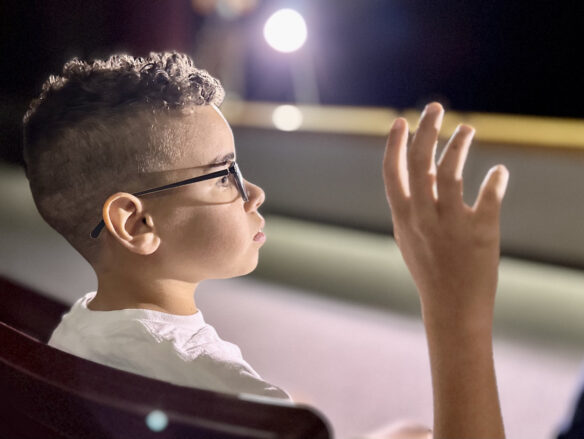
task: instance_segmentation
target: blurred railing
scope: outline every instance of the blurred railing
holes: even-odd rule
[[[297,109],[302,119],[298,127],[290,131],[382,136],[387,134],[391,121],[400,116],[407,119],[411,127],[416,126],[421,111],[411,109],[400,111],[394,109],[377,107],[356,107],[277,104],[264,102],[226,101],[221,109],[232,125],[239,127],[248,127],[270,129],[279,129],[274,121],[278,108],[293,107]],[[509,145],[541,146],[549,148],[572,149],[584,149],[584,120],[560,118],[517,115],[446,111],[441,137],[445,140],[460,122],[476,127],[475,141]]]

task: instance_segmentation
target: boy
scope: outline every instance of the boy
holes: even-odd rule
[[[287,392],[265,381],[244,361],[238,348],[220,339],[212,327],[205,323],[192,294],[202,279],[225,278],[247,274],[255,268],[265,236],[262,232],[264,221],[258,210],[265,198],[263,190],[242,178],[236,163],[233,133],[217,108],[224,96],[219,82],[194,66],[189,57],[175,53],[152,54],[145,59],[122,55],[88,64],[75,59],[64,66],[62,77],[51,77],[25,117],[25,160],[32,193],[41,215],[87,259],[97,274],[98,290],[79,299],[52,335],[50,345],[100,363],[182,385],[235,393],[249,393],[289,399]],[[435,146],[443,115],[441,105],[433,103],[426,108],[410,147],[406,148],[408,129],[406,121],[398,118],[390,132],[383,167],[388,199],[391,205],[397,242],[419,289],[430,352],[434,389],[435,437],[503,437],[492,358],[491,326],[499,253],[498,215],[508,176],[504,167],[497,167],[488,175],[473,208],[462,203],[462,170],[473,132],[469,126],[458,127],[436,167],[434,163]]]

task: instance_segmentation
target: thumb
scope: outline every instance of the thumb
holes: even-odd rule
[[[509,178],[509,173],[506,167],[502,165],[497,165],[489,170],[481,186],[477,199],[473,208],[478,215],[488,221],[498,220],[502,201],[505,194]]]

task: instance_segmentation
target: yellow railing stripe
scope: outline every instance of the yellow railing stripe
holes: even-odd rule
[[[516,115],[448,111],[443,122],[442,136],[448,137],[459,123],[468,123],[476,128],[476,140],[488,143],[525,145],[557,148],[584,149],[584,120]],[[297,131],[320,132],[365,135],[386,135],[392,120],[399,116],[405,117],[414,130],[419,116],[419,110],[406,110],[401,112],[390,108],[368,107],[297,105],[303,116],[303,121]],[[221,108],[232,126],[240,126],[264,128],[274,128],[272,113],[280,104],[261,102],[226,101]]]

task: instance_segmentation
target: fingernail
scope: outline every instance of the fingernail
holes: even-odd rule
[[[457,134],[459,132],[466,134],[474,135],[475,131],[474,127],[464,124],[459,124],[456,129]]]
[[[489,169],[488,173],[489,177],[491,174],[498,173],[501,178],[508,180],[509,176],[509,171],[504,165],[500,164],[496,165]]]
[[[399,118],[395,120],[392,127],[392,130],[400,130],[404,128],[405,124],[405,122],[403,118]]]
[[[496,166],[497,171],[501,173],[506,176],[507,179],[509,176],[509,172],[506,166],[500,164]]]
[[[436,102],[432,102],[432,103],[426,105],[424,112],[425,113],[431,114],[435,114],[441,111],[442,109],[441,105],[440,104]]]

